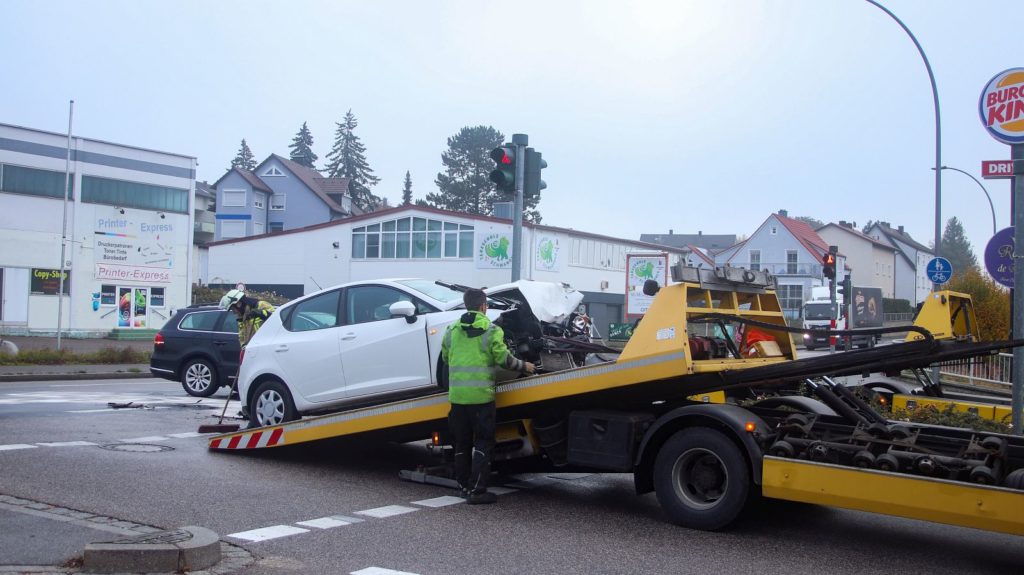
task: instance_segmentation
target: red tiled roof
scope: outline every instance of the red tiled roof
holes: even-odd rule
[[[824,241],[810,225],[802,221],[789,218],[780,214],[773,214],[808,251],[810,253],[817,256],[823,255],[829,248],[828,244]]]

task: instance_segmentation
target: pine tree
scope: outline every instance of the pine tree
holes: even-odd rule
[[[369,166],[365,156],[365,148],[358,137],[353,134],[358,122],[350,109],[341,123],[336,123],[335,143],[327,156],[328,164],[326,168],[329,177],[349,177],[348,189],[354,205],[368,212],[386,205],[382,199],[371,192],[370,188],[381,180],[373,175],[373,171]]]
[[[313,142],[313,138],[305,121],[289,147],[291,149],[290,158],[293,161],[308,168],[315,169],[315,161],[319,158],[311,149]]]
[[[402,205],[408,206],[408,205],[412,204],[412,185],[410,173],[411,172],[407,171],[405,176],[404,185],[402,193]]]
[[[429,193],[426,197],[427,204],[439,208],[476,214],[491,215],[494,202],[514,201],[514,193],[499,192],[489,178],[490,173],[494,168],[494,163],[489,154],[495,148],[501,146],[504,141],[504,134],[490,126],[463,127],[457,134],[447,140],[449,149],[442,154],[442,161],[446,171],[438,174],[435,182],[439,189],[438,193]],[[528,221],[539,223],[541,218],[536,209],[538,198],[525,198],[524,203],[524,213]]]
[[[253,153],[247,144],[246,140],[242,138],[240,148],[235,157],[231,162],[230,168],[238,168],[249,171],[253,171],[258,166]]]
[[[950,261],[955,274],[964,273],[970,270],[978,268],[977,260],[965,235],[961,222],[954,216],[947,221],[946,227],[941,239],[940,255]]]

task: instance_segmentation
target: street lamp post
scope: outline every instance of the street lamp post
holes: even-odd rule
[[[996,223],[996,219],[993,202],[990,195],[987,190],[981,182],[971,174],[963,170],[948,166],[941,166],[940,170],[951,170],[962,173],[966,175],[976,182],[985,194],[990,206],[992,221],[993,234],[994,236],[997,230]]]
[[[909,29],[895,14],[875,0],[864,0],[884,12],[896,22],[912,40],[924,63],[929,77],[933,98],[935,133],[935,182],[934,186],[935,190],[934,254],[936,258],[940,256],[941,236],[941,130],[939,101],[935,79],[928,59],[922,47],[914,35]]]

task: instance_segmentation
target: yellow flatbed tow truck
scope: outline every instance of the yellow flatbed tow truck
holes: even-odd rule
[[[803,332],[787,326],[769,274],[736,268],[702,269],[675,267],[672,286],[651,286],[652,304],[616,360],[506,381],[497,386],[498,445],[494,464],[514,460],[518,469],[632,473],[638,494],[653,491],[672,522],[690,528],[714,530],[730,525],[754,495],[867,511],[1007,533],[1024,535],[1024,437],[888,421],[831,377],[878,371],[922,368],[937,362],[995,353],[1024,341],[985,343],[933,337],[925,328],[912,327],[922,338],[897,344],[799,360],[790,334]],[[215,451],[274,449],[320,440],[377,435],[398,442],[417,441],[445,428],[449,405],[444,392],[422,397],[366,407],[212,437],[208,447]]]

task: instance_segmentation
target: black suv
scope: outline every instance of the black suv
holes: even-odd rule
[[[190,395],[198,397],[212,396],[220,386],[232,386],[238,370],[240,351],[237,317],[234,313],[209,304],[198,304],[178,310],[159,331],[154,338],[154,347],[150,364],[151,373],[155,376],[167,379],[180,381],[185,391]]]

